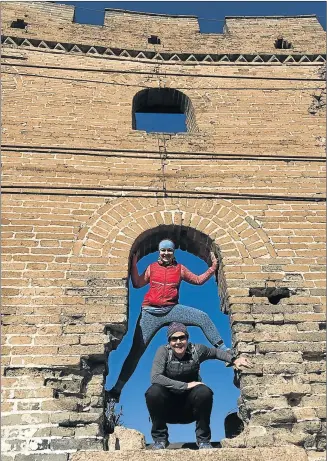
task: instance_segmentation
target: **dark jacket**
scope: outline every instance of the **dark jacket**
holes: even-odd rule
[[[201,363],[207,360],[216,359],[224,361],[231,364],[234,356],[230,353],[216,348],[210,348],[201,344],[195,344],[189,343],[184,357],[180,359],[173,353],[169,346],[160,346],[156,353],[153,363],[151,373],[151,384],[159,384],[175,392],[183,392],[187,390],[187,383],[194,381],[202,381],[199,372]],[[192,353],[192,348],[196,351]]]

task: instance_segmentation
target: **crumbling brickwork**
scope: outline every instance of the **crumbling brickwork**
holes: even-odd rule
[[[103,429],[103,388],[109,351],[118,347],[126,329],[128,313],[128,279],[131,254],[139,248],[141,257],[153,251],[162,236],[172,236],[180,247],[208,261],[210,249],[214,249],[219,257],[218,288],[223,312],[230,316],[235,351],[249,355],[255,366],[239,375],[240,390],[239,413],[245,424],[244,432],[234,439],[223,439],[223,459],[296,459],[316,461],[324,459],[325,403],[324,337],[325,333],[324,286],[325,211],[324,182],[325,112],[325,84],[322,75],[325,58],[325,33],[315,17],[227,18],[224,34],[201,34],[195,17],[176,17],[107,10],[104,28],[73,23],[74,7],[43,2],[3,2],[2,7],[3,188],[2,209],[3,226],[2,241],[3,314],[2,339],[2,421],[4,461],[102,459],[108,445]],[[180,91],[192,102],[192,130],[174,135],[133,130],[133,98],[140,90],[170,88]],[[292,49],[276,49],[274,45],[279,35],[292,44]],[[148,35],[160,36],[161,45],[148,44]],[[24,20],[23,28],[12,27],[17,20]]]

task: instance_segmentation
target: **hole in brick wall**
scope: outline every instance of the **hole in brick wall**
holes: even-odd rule
[[[298,406],[302,403],[301,402],[303,395],[301,394],[302,395],[291,393],[288,396],[287,394],[287,399],[288,403],[291,407]]]
[[[169,133],[190,132],[197,131],[193,106],[190,99],[183,93],[177,90],[169,88],[148,88],[137,93],[133,98],[132,111],[132,128],[135,130],[144,130],[148,132],[164,132]]]
[[[319,323],[319,330],[326,330],[326,324],[324,323]]]
[[[148,38],[148,43],[151,44],[161,44],[161,41],[159,37],[155,35],[150,35]]]
[[[228,414],[225,419],[224,425],[225,429],[226,438],[233,438],[239,435],[244,429],[244,424],[242,420],[241,420],[238,415],[236,411],[232,413]]]
[[[326,90],[322,89],[319,94],[312,94],[313,99],[311,104],[309,108],[308,107],[308,112],[313,115],[317,114],[318,113],[326,107]]]
[[[280,35],[276,40],[274,44],[275,48],[278,49],[290,49],[292,48],[292,44],[288,41],[282,37]]]
[[[25,19],[17,19],[17,20],[12,22],[10,27],[13,28],[20,29],[24,29],[26,28],[28,24],[23,20]]]
[[[158,257],[157,249],[160,241],[164,238],[171,238],[176,244],[176,259],[195,273],[203,273],[208,267],[203,261],[211,265],[210,250],[214,251],[220,260],[219,249],[207,235],[186,226],[162,225],[141,234],[135,241],[130,254],[131,256],[139,250],[138,272],[142,273],[149,264],[156,261]],[[148,412],[146,406],[144,394],[150,384],[150,372],[154,356],[159,346],[167,343],[166,336],[166,326],[157,332],[140,361],[136,370],[123,389],[119,404],[124,407],[123,425],[136,429],[144,433],[147,440],[151,441],[150,429],[151,425],[148,421]],[[232,368],[226,367],[221,361],[208,361],[201,365],[201,374],[206,384],[214,390],[215,394],[211,428],[215,437],[214,441],[225,437],[224,420],[230,409],[236,407],[240,391],[233,386],[234,373]],[[228,338],[230,334],[229,318],[219,312],[219,300],[216,282],[212,277],[205,285],[196,287],[185,283],[181,285],[180,302],[197,308],[207,313],[216,324],[227,345],[231,347]],[[109,372],[106,388],[111,388],[115,383],[121,370],[122,365],[131,347],[136,322],[144,295],[149,290],[148,286],[138,289],[133,289],[130,283],[129,290],[129,317],[128,331],[116,350],[110,353]],[[169,428],[170,442],[182,442],[190,441],[195,438],[194,425],[181,425],[171,424]],[[189,327],[192,342],[210,345],[199,327]],[[223,400],[218,397],[221,388],[228,389]],[[205,293],[206,288],[211,291]],[[238,426],[238,432],[242,429]]]
[[[278,304],[281,299],[290,297],[290,292],[289,288],[285,288],[265,287],[261,287],[259,288],[250,288],[249,291],[249,296],[260,297],[267,297],[270,303],[275,305]]]
[[[303,360],[314,362],[318,362],[326,360],[325,359],[325,354],[326,353],[317,351],[318,352],[312,351],[306,351],[302,353],[302,356]]]

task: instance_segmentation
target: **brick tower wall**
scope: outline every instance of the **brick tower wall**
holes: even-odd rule
[[[127,327],[129,266],[132,253],[139,249],[141,257],[154,251],[161,236],[171,235],[180,247],[209,262],[209,250],[214,249],[219,257],[218,286],[222,310],[230,317],[234,349],[251,357],[254,367],[241,373],[239,411],[246,428],[237,438],[222,440],[229,461],[253,448],[267,451],[248,459],[282,459],[278,447],[285,446],[284,455],[297,449],[298,459],[317,461],[324,458],[325,403],[324,340],[325,335],[324,278],[325,219],[324,184],[325,112],[325,33],[315,17],[227,17],[223,34],[200,34],[196,17],[159,15],[107,10],[103,27],[73,23],[74,7],[43,2],[2,2],[2,159],[3,163],[2,232],[3,323],[2,330],[2,422],[4,459],[60,461],[103,458],[107,443],[103,428],[103,390],[109,352],[118,347]],[[190,102],[190,132],[173,135],[133,130],[133,99],[142,89],[178,89]],[[274,43],[280,36],[292,44],[292,49],[276,49]],[[148,44],[148,35],[158,35],[161,45]],[[18,18],[25,21],[25,29],[11,27]],[[268,289],[277,289],[287,297],[274,298]]]

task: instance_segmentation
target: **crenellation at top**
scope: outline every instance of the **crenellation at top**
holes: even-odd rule
[[[7,36],[11,36],[51,41],[147,51],[179,53],[198,53],[208,54],[213,53],[272,54],[284,51],[276,48],[276,40],[281,37],[291,44],[287,54],[326,54],[325,32],[315,15],[291,16],[229,16],[225,18],[223,33],[218,34],[212,33],[208,34],[200,33],[198,17],[189,15],[174,15],[138,12],[110,8],[105,10],[104,24],[100,26],[74,23],[75,7],[47,2],[2,2],[2,33]],[[22,19],[28,24],[25,30],[11,27],[12,22]],[[151,40],[150,36],[157,37]]]
[[[63,22],[72,23],[74,19],[75,7],[71,5],[57,4],[50,2],[21,2],[2,2],[1,7],[3,26],[5,26],[5,22],[16,14],[17,18],[24,19],[31,22],[35,26],[42,27],[42,22],[45,18],[54,23],[59,23]],[[7,12],[11,13],[10,18]]]
[[[129,40],[130,45],[132,43],[144,49],[148,47],[148,36],[152,35],[159,36],[161,43],[161,49],[172,40],[172,31],[177,31],[182,40],[187,40],[192,41],[195,35],[200,33],[198,18],[194,16],[176,15],[170,15],[147,13],[133,12],[124,10],[106,9],[105,12],[104,26],[108,29],[117,42],[122,43],[122,40]]]
[[[141,16],[151,16],[156,17],[179,18],[179,19],[183,18],[187,18],[198,19],[198,17],[194,15],[188,15],[178,14],[178,15],[162,13],[142,12],[129,10],[113,8],[105,8],[105,18],[107,14],[107,12],[111,12],[111,14],[114,14],[114,12],[117,12],[117,14],[128,14],[136,16],[140,15]]]

